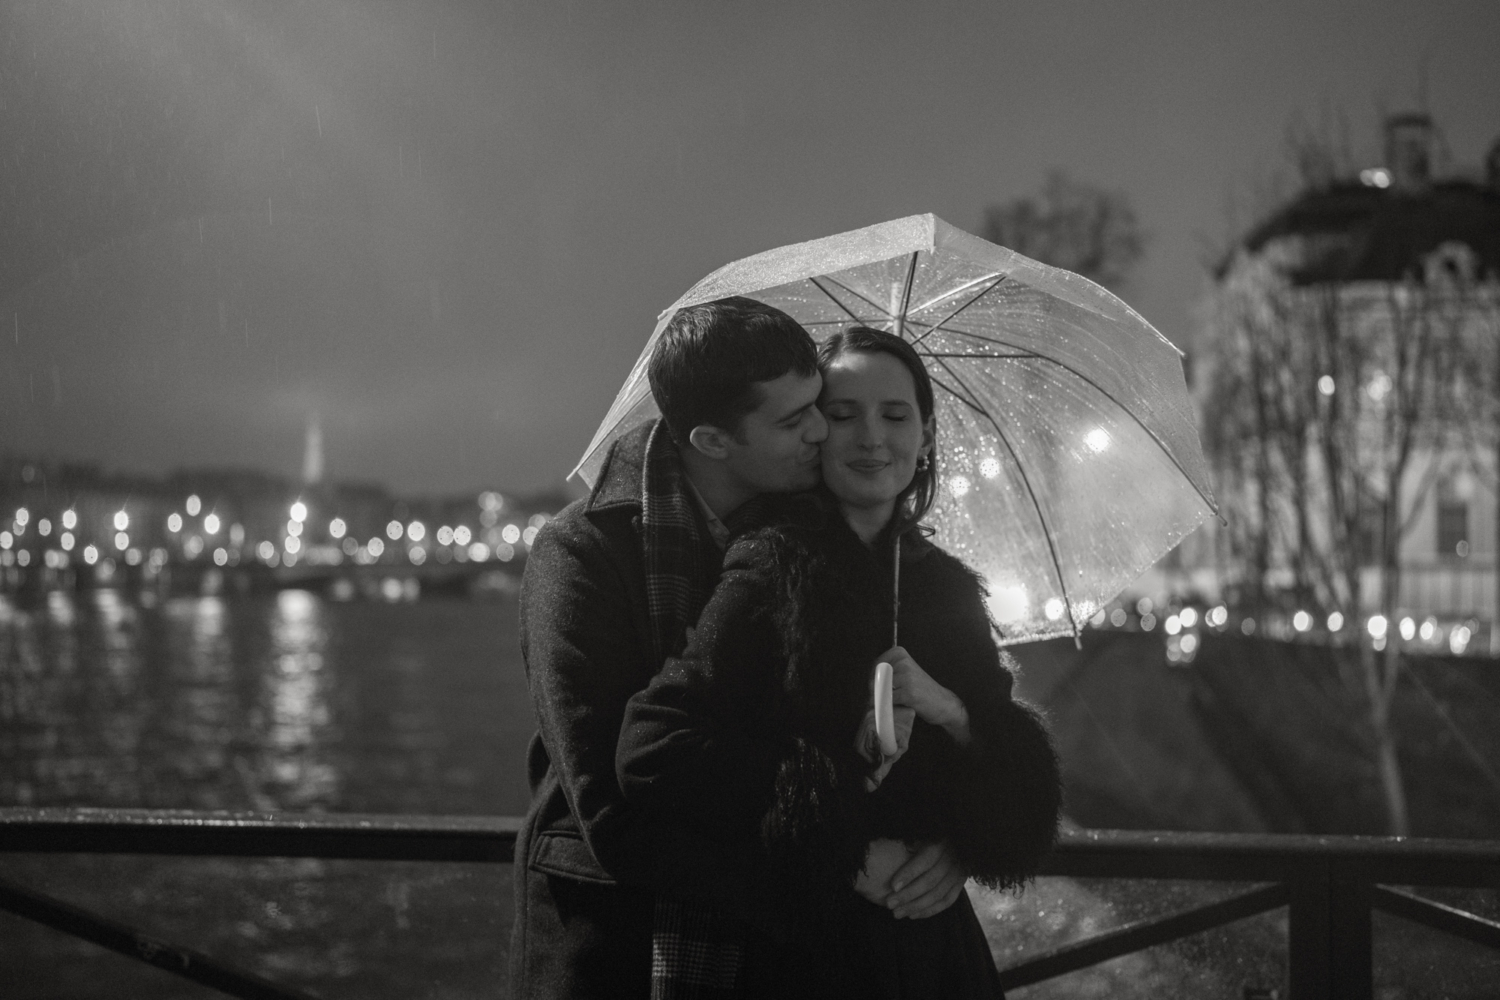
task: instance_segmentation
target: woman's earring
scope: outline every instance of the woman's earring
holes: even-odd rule
[[[930,465],[929,455],[923,453],[918,459],[916,465],[916,471],[919,473],[925,473],[928,469]]]

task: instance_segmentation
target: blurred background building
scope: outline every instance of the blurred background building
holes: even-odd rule
[[[1157,585],[1194,593],[1250,611],[1303,611],[1315,626],[1335,631],[1377,618],[1438,643],[1449,634],[1444,626],[1464,622],[1470,634],[1500,617],[1496,452],[1500,439],[1500,140],[1478,170],[1457,169],[1447,160],[1440,130],[1427,114],[1410,113],[1386,119],[1384,164],[1359,167],[1326,141],[1308,141],[1297,152],[1300,189],[1256,221],[1220,263],[1203,312],[1205,324],[1192,372],[1205,446],[1214,465],[1226,524],[1208,526],[1169,561]]]

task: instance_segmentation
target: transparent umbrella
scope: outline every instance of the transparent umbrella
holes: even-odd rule
[[[791,313],[818,339],[856,323],[896,332],[912,343],[926,364],[937,391],[939,495],[932,517],[938,542],[984,575],[1004,642],[1071,634],[1216,510],[1185,384],[1180,352],[1122,300],[1080,275],[1050,267],[956,229],[932,215],[919,215],[758,254],[717,269],[667,309],[573,474],[592,484],[612,439],[656,415],[646,376],[646,363],[656,339],[676,309],[736,294],[758,299]]]

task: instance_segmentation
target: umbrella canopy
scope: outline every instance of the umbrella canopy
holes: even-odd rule
[[[893,331],[913,344],[933,378],[937,399],[937,459],[942,485],[932,516],[937,542],[984,574],[1003,640],[1017,642],[1072,633],[1216,510],[1177,349],[1136,312],[1111,293],[1077,274],[1050,267],[956,229],[932,215],[919,215],[762,253],[717,269],[661,314],[655,330],[574,473],[591,485],[612,439],[656,415],[645,370],[655,341],[677,309],[733,295],[752,297],[789,312],[818,340],[855,323]]]

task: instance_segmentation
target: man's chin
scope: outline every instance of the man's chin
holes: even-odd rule
[[[794,478],[788,488],[788,492],[800,492],[816,488],[821,483],[821,466],[816,466]]]

